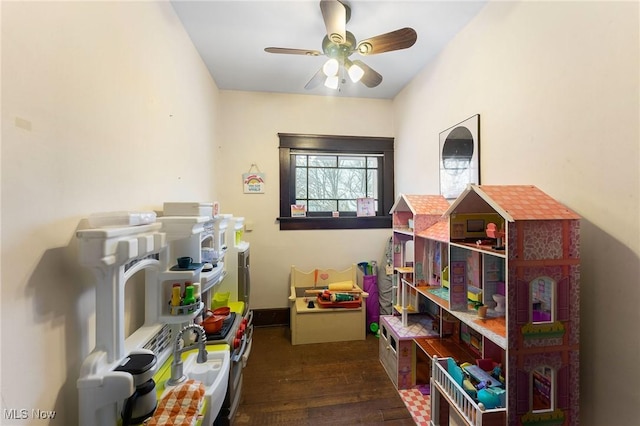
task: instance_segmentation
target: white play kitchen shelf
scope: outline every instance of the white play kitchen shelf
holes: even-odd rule
[[[108,226],[78,231],[80,263],[93,271],[96,278],[96,347],[83,362],[77,383],[79,398],[79,423],[83,425],[112,426],[118,422],[123,401],[133,395],[135,387],[132,374],[114,370],[129,354],[138,352],[153,353],[157,356],[157,366],[165,367],[174,346],[172,336],[176,336],[183,325],[191,323],[204,307],[202,301],[194,305],[194,309],[174,316],[169,303],[171,299],[171,286],[177,283],[199,283],[203,299],[225,278],[224,263],[220,258],[212,270],[205,272],[199,267],[183,270],[175,270],[176,257],[190,255],[195,263],[201,264],[202,248],[216,248],[221,238],[215,234],[217,219],[210,216],[170,217],[154,218],[154,222],[135,226]],[[144,324],[125,339],[125,284],[140,271],[144,273]],[[229,372],[228,347],[222,354],[212,355],[208,367],[220,366],[223,371],[220,381],[209,371],[205,378],[211,382],[206,395],[225,395]],[[106,215],[95,215],[101,225],[114,222]],[[217,399],[208,398],[210,409],[220,409]],[[196,377],[203,366],[194,366],[191,371]],[[215,418],[217,411],[209,414],[208,418]],[[221,356],[220,363],[213,361]],[[115,217],[116,222],[123,218]],[[219,390],[211,387],[220,386]]]

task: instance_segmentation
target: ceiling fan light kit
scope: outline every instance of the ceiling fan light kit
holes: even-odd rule
[[[338,89],[340,80],[338,76],[334,75],[335,76],[328,76],[325,81],[324,86],[331,89]]]
[[[358,65],[354,64],[353,62],[346,58],[345,62],[345,66],[347,70],[349,76],[352,82],[356,83],[356,82],[360,81],[364,74],[365,73],[363,69]]]
[[[320,7],[327,32],[322,41],[322,53],[316,50],[269,47],[263,49],[268,53],[304,55],[309,56],[318,56],[322,54],[330,58],[304,87],[309,90],[315,88],[324,80],[324,86],[334,89],[340,90],[340,84],[347,82],[342,76],[348,75],[353,84],[359,82],[372,89],[382,82],[382,76],[363,62],[359,60],[352,61],[348,58],[355,52],[365,56],[409,48],[415,44],[417,37],[415,30],[407,27],[366,39],[357,43],[355,36],[345,29],[351,15],[351,7],[337,0],[320,0]]]
[[[329,58],[323,66],[323,70],[324,74],[328,77],[336,76],[338,72],[339,68],[339,65],[338,61],[334,58]]]

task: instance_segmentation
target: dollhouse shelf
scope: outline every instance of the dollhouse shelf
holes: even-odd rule
[[[479,245],[474,243],[469,243],[455,242],[451,241],[449,245],[462,248],[469,250],[476,251],[483,253],[487,253],[493,255],[497,257],[506,258],[506,254],[504,249],[500,250],[493,249],[491,245],[483,244]]]
[[[394,228],[394,232],[395,232],[406,235],[413,236],[414,234],[414,233],[413,229],[409,228],[405,228],[403,227],[401,228]]]

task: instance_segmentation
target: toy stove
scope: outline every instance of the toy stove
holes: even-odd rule
[[[232,312],[224,319],[222,327],[218,332],[214,333],[206,333],[208,344],[228,343],[230,344],[234,342],[228,342],[226,339],[229,333],[234,325],[236,318],[237,314],[234,312]]]
[[[229,375],[229,382],[227,388],[227,394],[215,424],[218,425],[227,425],[231,424],[236,413],[240,402],[242,389],[243,369],[246,365],[251,349],[253,327],[252,323],[253,315],[253,311],[248,311],[243,317],[244,303],[232,302],[231,305],[238,305],[237,312],[232,311],[224,321],[221,330],[216,333],[207,334],[207,344],[221,344],[225,343],[229,345],[231,352],[231,365]]]

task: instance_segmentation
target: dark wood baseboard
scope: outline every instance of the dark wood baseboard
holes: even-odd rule
[[[258,327],[290,325],[290,308],[270,308],[268,309],[253,309],[253,325]]]

